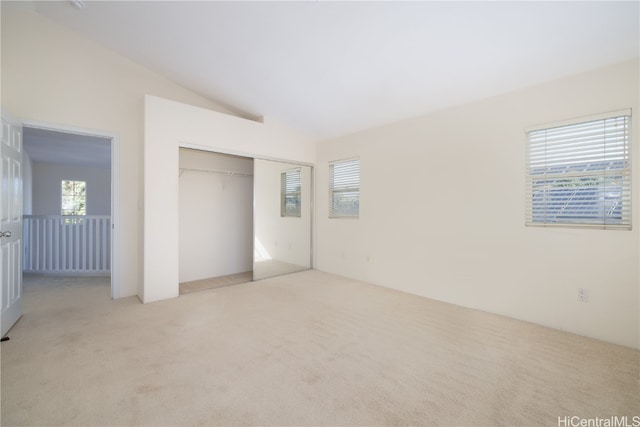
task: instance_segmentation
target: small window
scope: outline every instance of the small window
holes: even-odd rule
[[[301,168],[297,168],[281,172],[281,217],[301,217]]]
[[[61,214],[64,216],[73,216],[86,215],[86,182],[80,181],[63,180],[61,187],[62,188],[61,195]]]
[[[630,110],[610,114],[577,122],[528,131],[527,136],[527,194],[526,225],[549,225],[631,229],[631,195],[630,134]]]
[[[330,177],[329,190],[330,205],[329,210],[329,217],[334,218],[344,217],[359,218],[360,169],[360,159],[350,159],[331,162],[329,166]]]

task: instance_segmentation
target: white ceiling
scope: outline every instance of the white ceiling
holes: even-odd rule
[[[45,129],[35,128],[25,126],[23,130],[23,137],[24,147],[32,161],[38,162],[91,167],[109,168],[111,164],[111,140],[107,138],[67,133]]]
[[[640,56],[639,1],[563,2],[289,2],[87,1],[85,9],[77,10],[68,2],[38,2],[33,5],[36,11],[194,91],[250,115],[272,117],[315,138],[329,138],[424,114]]]

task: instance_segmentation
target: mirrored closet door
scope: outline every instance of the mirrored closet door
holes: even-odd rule
[[[312,170],[311,166],[275,161],[254,159],[254,253],[253,276],[254,280],[311,269],[311,215],[312,211],[311,204],[312,198],[311,194]]]

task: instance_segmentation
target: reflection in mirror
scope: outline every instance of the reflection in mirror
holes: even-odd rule
[[[254,280],[310,269],[311,265],[311,167],[283,162],[255,159],[254,164],[254,257],[253,276]]]

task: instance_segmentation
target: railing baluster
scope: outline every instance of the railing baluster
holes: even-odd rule
[[[102,219],[97,221],[95,225],[96,239],[97,241],[95,247],[96,251],[95,256],[95,260],[96,268],[100,270],[105,270],[105,266],[102,262],[103,247],[104,243],[104,239],[101,232],[102,226]]]
[[[82,255],[82,260],[83,270],[86,271],[91,270],[88,268],[87,261],[87,252],[91,250],[92,249],[87,246],[87,222],[89,221],[83,220],[82,223],[82,248],[83,246]]]
[[[53,218],[53,224],[55,232],[54,231],[55,239],[55,247],[54,252],[55,263],[53,267],[54,271],[60,271],[62,267],[61,262],[61,258],[60,254],[61,250],[60,231],[60,225],[59,220],[57,221]]]
[[[104,269],[104,267],[101,262],[101,258],[102,252],[101,243],[103,240],[101,232],[101,222],[97,220],[95,227],[96,238],[98,243],[95,245],[96,251],[95,258],[96,268],[100,270],[100,269]]]
[[[34,240],[34,232],[35,234],[34,226],[34,222],[30,222],[30,251],[30,255],[31,261],[30,259],[30,264],[32,268],[35,268],[35,261],[34,263],[35,255],[35,251],[38,249],[35,247]]]
[[[63,223],[62,217],[58,222],[57,228],[59,229],[61,243],[60,241],[60,249],[59,253],[61,258],[60,261],[60,271],[63,271],[67,269],[67,244],[66,246],[67,238],[67,230]]]
[[[97,220],[96,221],[92,221],[88,223],[88,237],[89,241],[88,246],[88,261],[90,270],[97,270],[97,266],[95,266],[93,262],[95,250],[94,243],[94,238],[93,231],[94,225]]]
[[[100,249],[101,249],[102,263],[101,267],[106,269],[107,262],[106,258],[107,252],[105,249],[104,244],[106,243],[107,235],[107,227],[106,220],[102,220],[104,221],[101,221],[100,226],[102,231],[102,235],[103,239],[102,240],[103,244]]]
[[[72,223],[71,229],[72,231],[72,249],[71,253],[72,259],[72,263],[71,270],[79,270],[79,252],[78,248],[79,244],[79,231],[77,223]]]
[[[98,269],[106,269],[102,259],[103,253],[104,237],[102,232],[103,226],[103,219],[96,221],[96,227],[98,238],[99,244],[97,244],[95,248],[96,250],[96,265]]]
[[[40,246],[42,250],[40,261],[42,270],[47,268],[47,243],[48,245],[47,238],[47,221],[41,221],[40,238]]]
[[[25,215],[23,228],[24,260],[23,271],[72,274],[101,273],[110,273],[110,216],[49,216]]]
[[[47,243],[48,245],[47,238],[47,222],[42,220],[40,231],[40,246],[42,250],[40,257],[40,264],[42,269],[47,269]]]
[[[36,249],[36,256],[35,258],[36,268],[40,269],[39,260],[39,251],[40,253],[39,246],[39,234],[40,226],[39,228],[40,223],[36,221],[36,233],[35,231],[36,239],[35,245]]]
[[[107,261],[104,267],[106,270],[111,271],[112,260],[110,256],[111,252],[111,246],[112,226],[110,217],[106,217],[104,221],[105,221],[106,225],[106,237],[104,240],[104,251],[107,255]]]
[[[31,258],[30,253],[31,249],[30,238],[30,220],[27,218],[25,218],[23,224],[24,228],[23,235],[23,247],[25,255],[23,262],[24,262],[23,267],[24,270],[30,270],[30,260]]]
[[[53,269],[53,229],[54,227],[53,220],[49,218],[45,220],[47,227],[48,254],[47,261],[47,265],[48,269]]]

